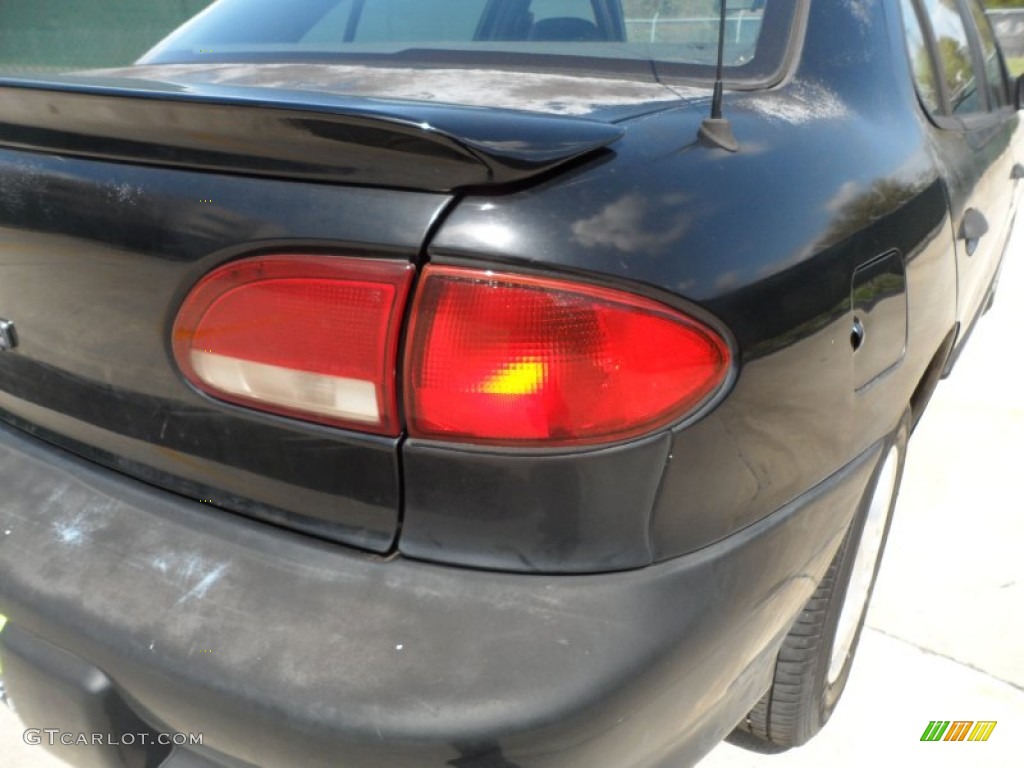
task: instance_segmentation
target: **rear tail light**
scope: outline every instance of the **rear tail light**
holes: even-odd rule
[[[402,378],[408,434],[422,438],[510,445],[569,445],[616,441],[655,430],[691,412],[723,384],[730,366],[729,348],[719,335],[694,319],[660,303],[620,291],[562,280],[443,266],[427,266],[412,307]],[[249,258],[220,267],[202,279],[188,295],[174,324],[173,347],[176,362],[191,383],[211,396],[253,408],[332,425],[395,436],[402,431],[396,396],[398,341],[413,276],[413,266],[400,262],[342,257],[284,255]]]
[[[402,316],[415,269],[407,263],[366,259],[284,255],[251,258],[230,263],[211,272],[193,288],[179,311],[172,334],[175,360],[191,384],[215,397],[262,410],[360,430],[392,435],[400,434],[395,387],[395,363]]]
[[[417,437],[513,444],[575,444],[618,440],[656,429],[691,411],[724,381],[729,367],[729,348],[718,335],[692,319],[664,305],[628,293],[567,281],[432,265],[425,269],[413,311],[404,371],[404,394],[409,433]]]

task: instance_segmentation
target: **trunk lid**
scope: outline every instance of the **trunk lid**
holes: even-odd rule
[[[229,509],[380,552],[390,549],[397,529],[400,493],[395,441],[261,414],[215,401],[194,391],[178,373],[168,349],[171,323],[188,288],[213,267],[236,256],[254,252],[320,252],[413,259],[449,197],[440,194],[318,184],[132,165],[0,149],[0,317],[15,324],[18,346],[0,354],[0,414],[5,420],[88,458],[169,489]]]

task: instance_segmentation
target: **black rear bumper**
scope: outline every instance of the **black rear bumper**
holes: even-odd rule
[[[287,532],[169,494],[79,460],[20,433],[0,426],[0,611],[10,619],[3,648],[7,691],[30,727],[101,728],[88,712],[124,712],[102,728],[139,730],[138,717],[158,733],[203,734],[202,754],[226,765],[398,767],[403,766],[676,766],[696,761],[730,730],[764,689],[778,642],[828,564],[878,459],[878,445],[798,500],[748,529],[692,555],[638,571],[586,576],[515,575],[450,568],[400,559],[385,561]],[[86,749],[102,760],[124,760],[116,746],[64,747],[63,758],[84,764]],[[93,693],[63,693],[62,723],[51,706],[33,706],[80,679],[92,680]],[[145,758],[153,766],[169,751],[162,744]],[[99,706],[93,694],[116,702]]]

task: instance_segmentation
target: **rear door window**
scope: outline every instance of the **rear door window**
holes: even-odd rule
[[[928,43],[912,0],[901,0],[901,5],[904,27],[915,85],[921,102],[932,115],[940,115],[943,111],[939,88],[936,81],[935,70]]]
[[[914,80],[921,101],[940,125],[953,128],[955,123],[984,121],[1009,107],[1011,100],[1006,67],[991,24],[980,0],[901,0],[903,23]]]
[[[1001,56],[992,27],[988,18],[978,0],[969,0],[968,4],[978,32],[982,56],[984,60],[984,73],[987,84],[990,103],[993,109],[999,109],[1009,105],[1008,88]]]
[[[984,107],[974,66],[968,34],[955,0],[923,0],[923,5],[930,20],[937,47],[939,70],[949,101],[950,112],[958,116],[983,111]]]

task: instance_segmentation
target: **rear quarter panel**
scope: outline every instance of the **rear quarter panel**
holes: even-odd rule
[[[736,154],[700,147],[695,136],[707,106],[694,103],[626,123],[627,135],[607,154],[548,183],[503,195],[467,196],[447,220],[430,247],[431,260],[480,259],[511,268],[542,268],[592,275],[682,307],[708,311],[735,335],[737,377],[730,395],[707,416],[672,430],[672,441],[651,524],[651,555],[658,560],[699,548],[765,516],[830,475],[894,428],[930,361],[955,324],[956,276],[950,219],[939,172],[925,138],[925,119],[917,108],[894,6],[883,3],[813,3],[799,61],[793,76],[772,90],[727,96],[725,107],[741,146]],[[892,250],[900,254],[906,273],[907,338],[904,356],[858,391],[850,334],[853,318],[851,282],[856,268]],[[407,467],[420,461],[415,445],[403,452]]]

